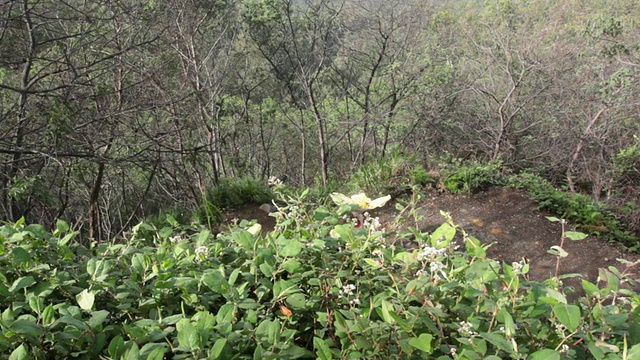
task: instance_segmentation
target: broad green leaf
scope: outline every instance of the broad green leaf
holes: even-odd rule
[[[341,225],[336,225],[334,228],[335,233],[337,233],[345,242],[349,243],[353,243],[355,239],[355,234],[354,236],[353,228],[351,225],[343,224]]]
[[[58,219],[56,222],[56,235],[66,232],[70,230],[69,224],[66,221]]]
[[[128,341],[129,348],[126,351],[122,359],[125,360],[139,360],[140,358],[140,350],[136,342],[132,341]]]
[[[394,324],[395,323],[395,319],[389,314],[396,311],[395,310],[392,304],[386,300],[383,300],[381,304],[381,308],[383,320],[388,323],[390,324]]]
[[[629,328],[629,340],[630,344],[634,345],[636,344],[640,344],[640,323],[639,323],[635,321],[630,321]]]
[[[95,294],[94,294],[88,289],[84,289],[83,291],[76,295],[76,299],[80,308],[87,311],[92,309],[95,299]]]
[[[31,255],[26,250],[21,247],[17,247],[12,250],[12,263],[17,266],[18,265],[29,262],[31,259]]]
[[[177,323],[180,320],[184,318],[184,315],[182,314],[175,314],[177,315],[173,315],[165,317],[162,319],[161,323],[165,325],[173,325]]]
[[[285,246],[280,250],[279,255],[283,257],[294,257],[301,253],[303,247],[302,243],[296,240],[288,240]]]
[[[468,254],[474,257],[482,259],[486,258],[486,251],[481,242],[476,238],[472,236],[470,236],[466,239],[465,244],[465,246]]]
[[[588,237],[588,235],[584,233],[580,232],[570,231],[566,231],[565,235],[568,239],[576,241],[582,240]]]
[[[200,245],[204,243],[211,235],[211,231],[210,231],[206,229],[204,230],[203,230],[198,234],[196,242]]]
[[[132,267],[140,274],[142,274],[145,272],[146,266],[145,267],[146,262],[145,255],[139,253],[135,253],[137,254],[134,254],[131,260]]]
[[[161,346],[154,348],[149,354],[146,359],[147,360],[163,360],[165,355],[165,350],[161,343]],[[145,346],[148,345],[150,344],[146,344]],[[142,354],[142,350],[141,348],[141,352]],[[144,349],[144,345],[143,348]]]
[[[89,258],[86,264],[86,272],[93,277],[96,273],[97,269],[97,260],[94,258]]]
[[[433,336],[430,334],[425,333],[418,335],[420,336],[416,338],[414,337],[409,339],[409,344],[414,347],[420,350],[429,354],[433,352],[432,346],[432,342]]]
[[[69,325],[75,327],[80,330],[83,331],[90,331],[90,329],[88,325],[84,322],[78,319],[77,319],[70,315],[64,315],[53,323],[50,327],[55,328],[59,322],[60,323],[61,323]]]
[[[108,317],[110,315],[109,311],[105,310],[100,310],[98,311],[94,311],[91,313],[91,317],[88,322],[89,326],[93,329],[95,329],[102,325]]]
[[[20,318],[11,323],[10,327],[11,331],[12,331],[18,334],[29,336],[35,338],[41,335],[45,332],[43,328],[37,324],[29,320]]]
[[[166,214],[166,219],[169,224],[174,227],[178,228],[180,225],[173,215],[169,214]]]
[[[111,341],[108,347],[108,352],[111,358],[114,359],[120,359],[124,353],[125,349],[125,344],[124,340],[121,335],[116,335]]]
[[[598,293],[600,291],[599,290],[598,286],[588,281],[583,279],[581,282],[584,290],[587,295],[592,296]]]
[[[547,220],[551,222],[559,222],[562,220],[556,217],[552,217],[550,216],[545,218],[547,219]]]
[[[549,349],[543,349],[537,351],[533,353],[529,356],[528,355],[527,360],[559,360],[561,359],[560,355],[557,351]]]
[[[512,344],[505,339],[504,336],[498,334],[492,333],[488,333],[484,332],[479,335],[484,339],[498,348],[509,353],[513,352]]]
[[[306,306],[306,300],[305,295],[301,293],[296,293],[298,294],[293,294],[287,297],[286,300],[287,304],[294,309],[298,310],[299,309],[304,309]]]
[[[79,233],[77,232],[72,232],[67,234],[62,238],[60,240],[59,238],[58,245],[61,246],[61,247],[66,245]]]
[[[214,359],[218,359],[220,356],[227,342],[227,339],[217,339],[212,348],[211,347],[210,358]]]
[[[274,270],[273,266],[271,264],[264,262],[259,265],[259,267],[260,271],[267,277],[269,278],[272,277]]]
[[[255,242],[255,238],[252,234],[245,230],[240,230],[233,232],[231,237],[234,242],[245,250],[249,251],[253,251],[253,247]]]
[[[15,280],[11,286],[8,290],[11,293],[13,293],[20,290],[28,287],[31,286],[36,283],[36,280],[31,276],[26,276]]]
[[[222,294],[226,294],[229,290],[230,285],[224,275],[216,270],[212,270],[214,271],[209,271],[203,275],[202,280],[207,287],[216,292]]]
[[[294,259],[289,259],[281,265],[281,267],[291,274],[292,274],[296,273],[298,269],[301,269],[302,265],[300,262]]]
[[[33,295],[30,295],[29,298],[28,303],[29,301],[29,307],[37,314],[41,314],[44,308],[44,298]]]
[[[314,212],[314,219],[317,221],[321,221],[328,217],[332,216],[331,215],[330,211],[323,207],[318,207]]]
[[[562,304],[563,303],[553,306],[553,312],[557,318],[562,324],[566,326],[568,330],[572,332],[576,330],[580,324],[581,320],[580,308],[576,305]]]
[[[44,310],[41,315],[41,321],[43,326],[47,326],[51,324],[55,321],[55,311],[53,305],[54,304],[49,304]]]
[[[438,248],[443,248],[447,246],[453,239],[456,233],[456,229],[447,223],[444,223],[438,227],[431,235],[431,246]]]
[[[192,317],[192,321],[196,321],[195,322],[196,329],[200,332],[210,331],[216,324],[216,320],[214,315],[207,311],[200,311]]]
[[[199,348],[200,344],[199,335],[195,327],[191,324],[190,320],[186,319],[182,319],[176,324],[176,328],[178,333],[178,341],[180,345],[190,350],[194,350]]]
[[[28,354],[28,348],[26,344],[21,344],[20,346],[13,350],[8,359],[11,360],[28,360],[33,358]]]
[[[596,347],[606,350],[603,352],[610,353],[608,352],[618,353],[620,350],[618,346],[599,340],[595,340],[595,346],[598,346]]]
[[[280,326],[278,321],[272,321],[268,319],[265,319],[256,327],[255,332],[256,337],[263,343],[272,344],[279,339]]]
[[[364,260],[366,264],[367,264],[372,267],[376,269],[380,268],[383,265],[378,261],[380,260],[376,260],[369,258],[365,258]]]
[[[234,305],[229,303],[224,305],[219,309],[217,314],[216,315],[216,322],[219,324],[229,323],[233,323],[235,321],[235,317],[234,313],[235,309]]]
[[[276,299],[287,296],[291,294],[299,293],[300,291],[299,287],[291,280],[277,280],[273,285],[273,297]]]
[[[330,348],[324,340],[320,338],[314,336],[313,340],[314,346],[315,351],[316,349],[316,353],[317,359],[324,360],[331,360],[333,359],[333,355],[330,349]]]
[[[515,334],[515,326],[514,321],[511,315],[506,308],[502,308],[499,313],[499,319],[503,322],[505,330],[505,334],[507,338],[513,337]]]
[[[640,359],[640,344],[636,344],[629,350],[627,355],[627,359],[631,360],[634,359]]]
[[[564,258],[568,256],[568,253],[561,247],[557,245],[553,245],[555,246],[551,246],[551,247],[547,252],[553,255],[557,256],[561,258]]]
[[[566,304],[568,303],[566,298],[563,294],[556,290],[549,287],[545,289],[546,291],[547,296],[552,299],[555,300],[554,303],[555,305],[555,301],[560,302],[558,303]]]

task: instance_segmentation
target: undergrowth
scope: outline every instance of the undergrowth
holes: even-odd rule
[[[625,224],[619,221],[615,213],[602,204],[583,194],[566,192],[558,189],[549,182],[540,176],[528,173],[523,173],[509,177],[507,184],[516,188],[527,189],[532,199],[538,203],[540,208],[544,208],[568,220],[577,225],[584,231],[597,235],[610,241],[621,243],[633,251],[640,251],[640,240],[625,229]]]
[[[411,250],[394,241],[377,219],[365,216],[364,222],[354,227],[348,207],[313,205],[306,190],[297,196],[288,195],[276,214],[276,230],[263,235],[257,225],[247,221],[216,236],[203,226],[180,224],[170,216],[162,229],[143,223],[134,227],[125,242],[95,244],[87,250],[73,241],[76,234],[62,221],[51,234],[39,225],[7,224],[0,227],[0,301],[4,306],[0,319],[0,352],[12,359],[61,359],[65,358],[108,359],[440,359],[637,359],[640,355],[640,296],[633,290],[632,263],[600,270],[598,282],[581,281],[586,296],[572,303],[564,294],[560,275],[541,283],[529,280],[527,262],[502,263],[486,258],[486,246],[459,228],[451,218],[430,234],[413,228],[396,236],[414,241]],[[564,239],[581,240],[582,233],[564,232],[552,252],[562,261]],[[401,214],[415,213],[418,197],[402,206]]]

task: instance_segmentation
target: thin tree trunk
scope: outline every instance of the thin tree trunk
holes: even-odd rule
[[[587,126],[583,132],[582,136],[581,136],[567,168],[566,177],[569,188],[571,192],[576,193],[575,186],[573,181],[572,176],[575,164],[577,161],[584,146],[585,141],[588,134],[599,118],[604,112],[607,109],[605,108],[599,110],[597,114],[592,118]]]

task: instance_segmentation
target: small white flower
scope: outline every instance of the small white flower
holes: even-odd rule
[[[196,259],[199,261],[203,261],[204,260],[208,257],[210,252],[208,247],[204,246],[198,246],[195,250]]]
[[[568,354],[570,350],[570,348],[567,344],[563,344],[560,350],[560,353],[563,354]]]
[[[445,265],[441,262],[437,261],[434,261],[429,264],[431,272],[433,273],[441,271],[444,269],[445,269]]]
[[[515,274],[521,274],[524,266],[524,262],[512,262],[512,267],[514,275]]]
[[[427,247],[423,249],[423,251],[419,254],[418,255],[418,260],[434,260],[438,257],[443,255],[446,251],[446,249],[445,248],[437,249],[433,247]]]
[[[175,235],[177,236],[170,237],[169,240],[170,242],[175,243],[186,241],[179,235]]]
[[[473,330],[473,324],[467,321],[462,321],[459,323],[460,327],[457,331],[463,336],[473,338],[479,334]]]
[[[274,176],[270,176],[267,183],[268,183],[268,186],[273,187],[278,187],[283,185],[283,181]]]

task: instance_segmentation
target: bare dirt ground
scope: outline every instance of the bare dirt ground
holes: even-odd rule
[[[552,214],[537,210],[537,204],[522,191],[508,188],[494,187],[471,195],[459,195],[429,190],[419,205],[422,219],[417,224],[421,231],[433,231],[445,221],[439,210],[449,213],[457,224],[469,234],[479,239],[485,244],[492,244],[488,251],[488,257],[508,264],[525,259],[530,265],[529,277],[533,280],[542,281],[556,274],[556,257],[546,251],[552,246],[561,244],[562,227],[560,223],[549,221],[546,217]],[[561,260],[558,275],[575,273],[592,282],[597,282],[598,269],[614,266],[623,271],[637,275],[640,265],[627,269],[625,264],[620,263],[617,259],[625,259],[632,262],[640,260],[640,255],[626,251],[619,245],[590,236],[583,240],[577,241],[565,240],[563,247],[569,255]],[[252,206],[233,211],[227,215],[227,219],[255,219],[262,224],[264,230],[274,229],[275,220],[256,206]],[[383,226],[392,226],[398,212],[392,203],[371,213],[379,218]],[[579,278],[563,279],[564,285],[574,287],[577,296],[583,294]],[[572,230],[569,223],[566,230]]]

